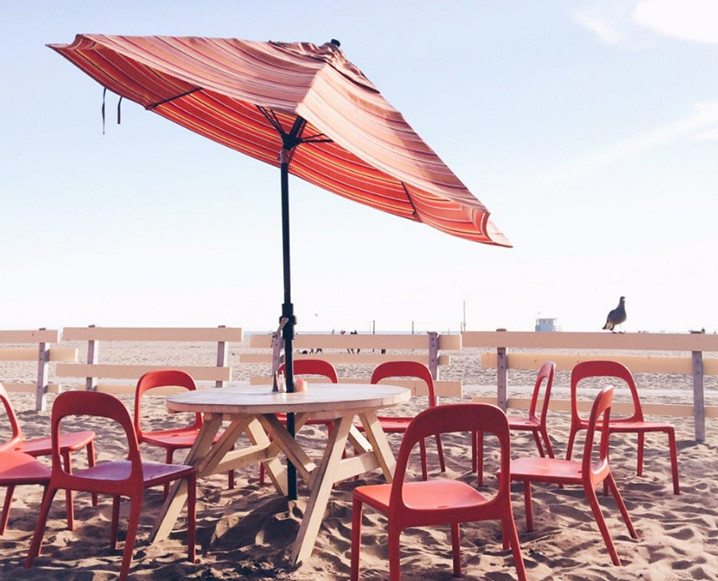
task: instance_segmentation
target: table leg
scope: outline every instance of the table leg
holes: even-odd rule
[[[161,540],[168,537],[186,501],[187,495],[187,483],[185,479],[180,479],[172,486],[163,506],[158,520],[150,536],[149,542],[152,543],[156,540]],[[211,447],[215,436],[222,423],[222,416],[214,416],[205,420],[192,447],[189,452],[185,462],[189,465],[197,466],[207,454]]]
[[[217,442],[206,452],[205,456],[193,465],[197,466],[198,478],[204,478],[215,473],[218,464],[233,447],[236,441],[247,429],[250,424],[254,419],[250,417],[243,417],[243,418],[232,421],[229,426],[225,429]]]
[[[247,434],[252,444],[268,445],[268,454],[272,454],[271,458],[263,462],[266,472],[279,494],[286,496],[288,491],[287,484],[287,473],[286,468],[278,457],[279,445],[271,443],[268,434],[259,421],[255,419],[247,426]]]
[[[376,457],[382,469],[382,471],[388,483],[393,482],[393,475],[395,467],[395,459],[390,447],[385,433],[381,427],[376,411],[367,411],[359,414],[360,419],[365,431],[365,433],[373,448]]]
[[[311,555],[325,512],[326,508],[333,486],[337,479],[337,468],[340,463],[354,415],[353,414],[343,416],[336,420],[329,436],[327,444],[321,463],[312,473],[312,489],[293,549],[292,560],[295,566],[307,560]]]

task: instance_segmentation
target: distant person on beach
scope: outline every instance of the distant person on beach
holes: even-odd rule
[[[356,330],[355,330],[350,333],[350,334],[354,335],[358,335],[358,331]],[[360,351],[360,349],[358,347],[356,350],[352,350],[353,353],[359,353]]]
[[[625,307],[625,297],[621,296],[617,307],[609,312],[603,330],[609,330],[615,333],[614,326],[621,325],[627,318]]]

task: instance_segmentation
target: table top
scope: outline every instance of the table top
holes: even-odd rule
[[[256,386],[244,385],[196,390],[166,396],[167,408],[173,412],[185,412],[245,414],[324,412],[336,412],[355,409],[377,409],[407,402],[411,396],[411,391],[403,387],[390,385],[343,383],[339,384],[309,383],[305,392],[285,393],[273,392],[270,385]]]

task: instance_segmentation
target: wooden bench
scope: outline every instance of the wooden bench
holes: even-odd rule
[[[0,344],[11,346],[0,347],[0,369],[3,369],[0,380],[8,391],[36,392],[36,411],[46,410],[46,396],[48,392],[59,392],[60,386],[55,383],[48,383],[49,363],[77,361],[77,349],[49,346],[59,342],[60,331],[56,330],[41,329],[37,330],[0,330]],[[2,362],[10,363],[21,363],[23,370],[22,376],[26,377],[34,375],[36,379],[32,382],[10,380],[6,375],[8,372]],[[26,368],[32,365],[36,368],[33,372]],[[17,378],[17,373],[11,374]]]
[[[693,405],[665,404],[643,404],[644,413],[655,415],[694,416],[696,441],[705,441],[705,417],[718,417],[718,407],[706,407],[704,401],[704,376],[718,374],[718,357],[703,357],[704,352],[718,352],[718,335],[693,332],[687,334],[613,333],[533,332],[512,332],[498,330],[494,332],[465,332],[462,336],[464,347],[495,348],[495,352],[482,352],[481,367],[494,367],[497,371],[497,396],[494,402],[504,409],[510,407],[526,409],[530,398],[509,398],[507,391],[507,370],[512,369],[538,369],[543,361],[551,360],[555,362],[559,371],[570,371],[579,360],[610,359],[623,363],[634,373],[657,373],[690,375],[693,380]],[[552,399],[550,409],[569,410],[569,402]],[[632,410],[632,404],[615,403],[615,410],[622,413]],[[662,355],[627,355],[622,352],[660,351]],[[540,349],[540,352],[508,352],[508,349]],[[588,407],[589,402],[578,402]],[[561,348],[562,352],[549,351]]]
[[[298,334],[294,340],[294,360],[305,358],[323,359],[335,365],[364,365],[375,366],[386,361],[399,360],[417,361],[425,364],[431,371],[437,396],[450,397],[462,397],[462,381],[439,380],[439,369],[450,364],[450,354],[441,351],[455,351],[461,349],[461,335],[441,335],[437,333],[414,334]],[[250,336],[250,348],[262,349],[266,352],[240,354],[240,363],[263,363],[269,365],[271,370],[267,375],[254,376],[249,379],[252,384],[270,384],[274,373],[281,363],[280,353],[283,344],[276,334],[257,335]],[[410,388],[415,395],[426,395],[426,388],[423,381],[400,380],[394,383]],[[340,373],[339,382],[369,383],[370,379],[344,376]]]
[[[58,378],[85,378],[84,389],[112,393],[132,393],[140,376],[148,371],[171,368],[183,370],[188,373],[197,381],[212,381],[218,388],[231,379],[232,368],[228,365],[228,351],[230,342],[241,342],[243,338],[242,329],[225,327],[209,328],[145,328],[99,327],[67,327],[63,331],[63,340],[87,342],[87,363],[63,363],[57,365],[55,373]],[[150,344],[164,342],[181,342],[190,344],[203,343],[216,343],[216,364],[203,366],[188,365],[179,354],[160,364],[146,363],[101,363],[99,359],[100,344],[109,342],[138,342]],[[112,380],[103,383],[97,380]],[[131,379],[131,383],[124,382]]]

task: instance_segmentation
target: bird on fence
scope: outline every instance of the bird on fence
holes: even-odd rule
[[[623,323],[627,317],[625,307],[625,297],[621,296],[617,307],[608,313],[605,325],[603,327],[604,330],[609,330],[615,333],[614,327]]]

